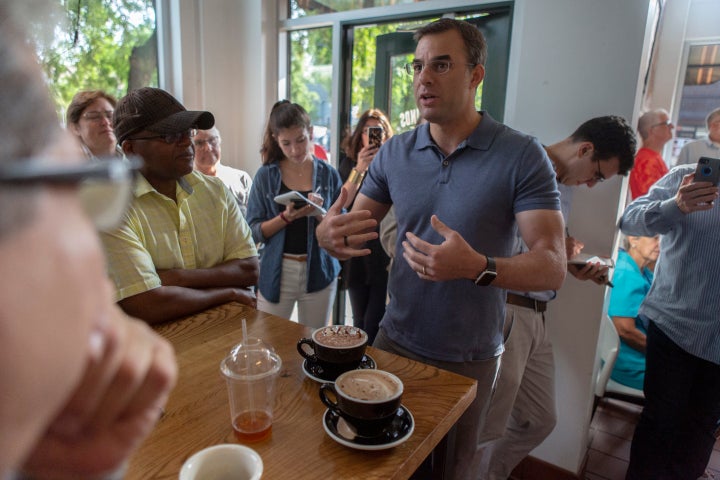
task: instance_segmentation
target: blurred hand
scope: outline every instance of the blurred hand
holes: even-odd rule
[[[358,153],[357,163],[356,167],[359,172],[363,172],[367,171],[371,163],[378,151],[379,147],[369,144],[361,148],[361,149]]]
[[[709,182],[697,182],[693,183],[694,172],[683,177],[680,187],[675,197],[675,201],[678,207],[683,213],[688,214],[696,211],[700,211],[712,209],[714,205],[714,201],[718,198],[718,187]]]
[[[314,209],[312,205],[308,204],[300,208],[296,208],[293,203],[288,203],[284,211],[284,215],[287,220],[291,222],[303,217],[306,217],[313,213]],[[308,199],[312,200],[309,195]]]
[[[568,264],[568,272],[572,274],[576,278],[580,280],[591,280],[597,284],[602,285],[606,284],[608,281],[608,275],[609,267],[600,263],[589,263],[582,265]]]
[[[144,322],[125,316],[118,307],[114,306],[108,327],[93,337],[95,355],[91,355],[83,379],[64,408],[58,415],[28,459],[23,471],[32,476],[60,479],[91,478],[108,474],[121,468],[133,451],[151,431],[158,419],[177,377],[177,368],[172,347],[167,341],[158,335]]]
[[[445,239],[440,245],[433,245],[421,239],[411,232],[406,232],[406,240],[402,242],[403,251],[402,256],[410,266],[421,278],[436,281],[441,281],[462,278],[474,278],[477,274],[468,259],[478,254],[457,231],[451,229],[437,218],[436,214],[431,216],[431,226]]]
[[[242,304],[247,305],[253,308],[257,308],[257,300],[255,292],[249,288],[234,288],[235,296],[236,296],[235,301],[236,301]]]
[[[584,243],[578,240],[573,237],[568,236],[565,240],[566,246],[566,250],[567,258],[569,259],[580,253],[584,247]]]
[[[320,247],[325,249],[330,255],[341,260],[345,260],[352,257],[368,255],[371,251],[366,248],[361,248],[367,241],[378,238],[378,233],[374,230],[378,222],[372,218],[370,210],[360,210],[347,213],[342,213],[343,206],[347,198],[347,190],[343,187],[340,194],[334,204],[328,210],[323,221],[317,226],[316,235]]]

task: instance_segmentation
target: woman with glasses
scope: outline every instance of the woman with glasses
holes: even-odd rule
[[[122,153],[118,146],[113,130],[113,123],[112,118],[117,101],[114,97],[101,90],[80,91],[73,98],[67,110],[66,117],[67,128],[78,138],[87,157],[91,158],[115,156],[122,157]]]
[[[343,282],[349,293],[353,315],[354,325],[366,331],[369,338],[368,342],[372,343],[378,330],[378,325],[385,312],[388,276],[388,267],[390,259],[383,249],[380,240],[376,239],[367,243],[371,255],[351,258],[343,263]],[[350,208],[372,161],[383,143],[393,136],[392,128],[385,114],[380,109],[369,109],[361,115],[354,130],[343,142],[339,165],[339,171],[349,195],[345,207]],[[370,128],[380,129],[379,143],[370,141]]]
[[[312,128],[309,116],[302,106],[283,100],[273,105],[265,131],[261,150],[262,164],[255,177],[249,198],[247,219],[256,242],[265,244],[258,281],[257,308],[288,319],[297,303],[299,323],[317,328],[329,323],[337,285],[337,277],[340,269],[339,262],[319,247],[315,234],[316,227],[323,217],[315,206],[301,202],[282,204],[275,201],[276,196],[293,191],[298,192],[317,205],[327,208],[339,197],[342,182],[336,169],[313,155]]]

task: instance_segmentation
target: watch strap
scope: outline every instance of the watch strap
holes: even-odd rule
[[[475,280],[474,283],[479,286],[487,286],[491,284],[495,279],[497,275],[496,268],[496,263],[494,258],[490,256],[486,255],[486,259],[487,263],[485,270],[482,271]]]

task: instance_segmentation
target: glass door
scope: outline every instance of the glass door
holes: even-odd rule
[[[404,64],[412,61],[415,47],[413,32],[396,32],[377,36],[375,72],[375,106],[387,112],[397,134],[414,128],[419,118],[419,112],[415,104],[412,89],[412,77],[407,74],[403,68]],[[485,78],[479,89],[476,107],[487,111],[497,120],[502,122],[504,115],[511,27],[510,8],[504,8],[495,11],[464,17],[459,17],[477,26],[483,33],[488,44],[488,54]]]

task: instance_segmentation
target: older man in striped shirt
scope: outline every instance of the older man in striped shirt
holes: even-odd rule
[[[703,474],[717,437],[720,414],[720,291],[720,208],[717,203],[718,187],[708,182],[693,182],[695,166],[678,166],[660,179],[647,195],[640,197],[627,207],[621,221],[621,228],[624,234],[646,236],[661,235],[661,253],[656,267],[654,281],[639,312],[641,318],[649,323],[647,338],[647,364],[644,385],[646,404],[634,434],[627,479],[697,479]]]

